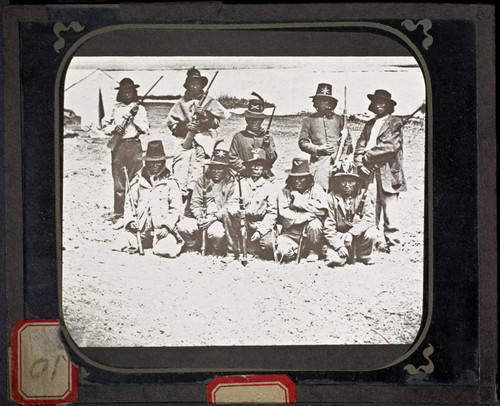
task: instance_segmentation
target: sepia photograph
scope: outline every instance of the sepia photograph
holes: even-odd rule
[[[421,69],[412,57],[73,57],[64,78],[63,203],[63,317],[71,337],[80,347],[161,346],[223,346],[381,344],[412,344],[422,322],[424,274],[425,86]]]

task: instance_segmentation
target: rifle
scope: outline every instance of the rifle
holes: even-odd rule
[[[296,261],[298,265],[300,263],[301,255],[304,243],[304,239],[307,238],[306,227],[310,221],[306,221],[308,222],[305,222],[301,229],[298,248]],[[309,198],[311,198],[312,192],[312,185],[309,192]]]
[[[247,232],[245,220],[244,218],[241,218],[240,221],[241,244],[242,257],[241,262],[244,266],[248,263],[247,256],[247,245],[246,247],[247,239]],[[244,204],[241,183],[241,176],[238,175],[239,198],[239,205],[240,211],[244,211]]]
[[[343,150],[349,133],[347,125],[348,117],[347,112],[346,91],[346,87],[344,87],[344,112],[343,110],[344,122],[343,127],[341,131],[342,136],[339,145],[334,161],[334,168],[337,168],[339,163],[342,156]]]
[[[181,146],[185,149],[191,149],[192,147],[192,142],[194,138],[195,134],[192,130],[188,130],[181,144]],[[197,104],[197,107],[202,107],[202,106],[206,99],[208,95],[209,90],[219,72],[220,71],[216,71],[208,86],[204,92],[203,95]],[[198,123],[199,119],[199,118],[197,113],[196,112],[193,116],[193,121]]]
[[[125,129],[135,114],[132,111],[135,107],[141,105],[146,97],[157,84],[163,77],[162,75],[146,93],[145,95],[140,98],[133,108],[132,107],[127,115],[123,116],[123,121],[121,127]],[[119,134],[115,129],[112,133],[111,139],[108,141],[107,146],[113,152],[118,143],[121,139],[123,134]]]
[[[265,132],[265,135],[269,134],[271,125],[272,123],[276,108],[275,104],[274,106],[273,104],[273,110]]]
[[[206,218],[207,214],[207,200],[206,193],[207,195],[206,186],[205,169],[205,165],[203,165],[202,168],[203,187],[202,190],[202,214],[203,218]],[[205,257],[206,249],[207,233],[207,229],[203,229],[201,235],[202,239],[201,244],[201,255]]]
[[[125,179],[126,183],[125,193],[127,197],[129,200],[133,214],[134,220],[138,220],[137,209],[134,203],[130,194],[130,186],[128,174],[127,170],[125,166],[123,166],[122,169],[125,175]],[[144,249],[143,251],[141,232],[140,230],[137,230],[136,234],[138,249],[138,251],[140,255],[144,255]]]

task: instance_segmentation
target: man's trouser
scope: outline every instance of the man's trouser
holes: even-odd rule
[[[177,223],[177,229],[182,238],[184,239],[186,248],[191,249],[197,248],[201,246],[201,230],[199,230],[197,220],[193,218],[184,217]],[[223,249],[223,240],[226,234],[224,226],[221,221],[216,221],[210,225],[207,230],[207,243],[209,243],[213,252],[218,253]]]
[[[152,251],[155,255],[173,258],[179,255],[183,245],[182,243],[177,242],[176,238],[170,233],[164,238],[159,239],[152,231],[141,233],[142,243],[144,249],[152,248]],[[129,249],[135,252],[138,248],[137,234],[126,230],[125,233]]]
[[[120,141],[111,153],[112,161],[112,174],[114,182],[114,211],[115,215],[123,216],[125,199],[125,188],[126,182],[123,167],[126,167],[130,182],[132,179],[142,167],[143,163],[139,158],[142,154],[142,146],[138,137],[133,139]]]
[[[288,261],[297,256],[301,234],[302,226],[298,228],[296,226],[292,229],[284,229],[277,239],[277,253],[284,261]],[[303,240],[301,251],[301,256],[304,256],[305,253],[312,250],[319,255],[322,255],[323,231],[323,223],[318,219],[316,218],[307,223],[304,230],[306,236]]]
[[[358,237],[354,237],[352,243],[352,248],[356,255],[355,260],[362,262],[367,262],[371,259],[371,255],[373,250],[374,243],[376,239],[377,235],[377,229],[374,227],[370,227],[360,235]],[[328,266],[342,266],[346,263],[348,258],[346,257],[343,258],[339,256],[338,252],[329,246],[326,253],[326,261]]]

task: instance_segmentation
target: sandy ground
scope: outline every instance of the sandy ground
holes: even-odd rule
[[[278,345],[319,344],[401,344],[413,342],[421,322],[423,295],[424,157],[424,129],[422,123],[405,127],[405,167],[409,191],[400,195],[402,231],[401,246],[389,254],[375,253],[376,265],[355,264],[333,269],[320,262],[280,265],[255,258],[245,267],[230,258],[224,261],[216,257],[202,257],[196,253],[186,253],[175,259],[157,258],[148,249],[143,257],[110,250],[120,231],[113,230],[107,219],[112,210],[113,193],[109,150],[105,147],[107,139],[95,130],[85,131],[77,137],[64,139],[63,198],[63,306],[65,323],[75,342],[81,347],[132,346]],[[275,117],[272,134],[277,141],[279,158],[275,166],[277,179],[283,179],[292,157],[298,154],[297,139],[302,117]],[[175,143],[162,123],[168,112],[166,105],[152,105],[147,108],[151,123],[150,133],[143,140],[143,149],[151,139],[162,139],[168,151]],[[227,139],[244,126],[242,117],[235,116],[221,125],[219,135]],[[351,130],[355,138],[359,135],[360,125],[353,124]]]

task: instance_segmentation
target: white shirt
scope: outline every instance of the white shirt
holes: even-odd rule
[[[373,147],[377,145],[377,139],[381,129],[383,125],[386,121],[390,115],[386,115],[386,116],[376,119],[370,133],[369,139],[366,145],[365,150],[369,150],[373,148]]]

